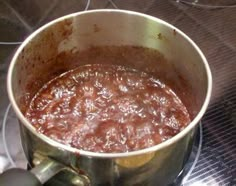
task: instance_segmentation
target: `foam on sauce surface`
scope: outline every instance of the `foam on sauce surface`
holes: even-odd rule
[[[25,116],[38,131],[59,142],[80,149],[96,152],[125,152],[138,150],[153,146],[162,142],[170,138],[178,133],[190,123],[190,118],[186,108],[181,101],[170,88],[162,82],[147,74],[133,69],[118,66],[106,65],[94,65],[79,66],[78,68],[67,72],[55,78],[46,84],[41,89],[32,100]]]

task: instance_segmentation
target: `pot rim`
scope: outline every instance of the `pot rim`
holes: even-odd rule
[[[144,154],[149,153],[160,150],[169,146],[173,144],[178,141],[190,132],[198,123],[204,114],[209,104],[212,90],[212,75],[207,61],[204,55],[200,49],[187,35],[177,28],[170,24],[158,18],[145,14],[127,10],[103,9],[93,10],[79,12],[70,14],[56,19],[46,24],[35,31],[31,35],[27,37],[17,50],[12,59],[8,70],[7,79],[7,90],[10,101],[13,108],[18,118],[24,125],[27,129],[42,140],[50,145],[55,147],[61,149],[74,153],[81,155],[86,156],[101,158],[115,158],[126,157]],[[105,13],[105,12],[109,13],[111,12],[124,14],[128,14],[132,15],[146,18],[154,21],[160,24],[162,24],[171,29],[174,30],[190,43],[199,54],[205,67],[206,72],[207,76],[207,91],[205,99],[203,104],[199,112],[196,116],[186,128],[179,133],[174,136],[170,139],[166,141],[151,147],[135,151],[120,153],[102,153],[86,151],[75,148],[68,145],[65,145],[51,139],[45,135],[41,133],[37,132],[37,131],[24,116],[21,112],[17,104],[13,95],[12,83],[12,76],[15,65],[19,55],[22,51],[25,46],[38,34],[42,31],[56,23],[66,19],[76,17],[80,15],[86,14],[101,13]]]

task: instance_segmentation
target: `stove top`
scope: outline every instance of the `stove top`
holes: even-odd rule
[[[0,62],[0,100],[0,173],[12,166],[16,166],[26,168],[26,163],[19,138],[19,130],[14,113],[10,108],[5,85],[7,71],[11,58],[19,44],[31,33],[40,26],[56,18],[71,13],[91,9],[109,8],[118,9],[126,9],[140,12],[160,18],[174,25],[179,28],[192,38],[202,50],[206,56],[210,65],[213,75],[213,92],[210,105],[205,115],[202,120],[202,131],[201,135],[194,147],[195,150],[189,165],[187,177],[184,178],[184,186],[219,186],[223,185],[228,186],[236,186],[236,79],[236,0],[165,0],[167,1],[153,0],[140,1],[134,0],[53,0],[24,0],[20,1],[8,0],[0,1]],[[2,134],[6,131],[7,140],[4,142]],[[5,131],[2,124],[5,119],[6,125]],[[3,147],[6,141],[8,151]],[[203,143],[199,143],[199,139],[201,139]],[[201,152],[199,147],[202,144]]]

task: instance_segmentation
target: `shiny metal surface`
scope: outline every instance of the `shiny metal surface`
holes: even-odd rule
[[[20,167],[26,169],[28,161],[27,160],[24,156],[23,147],[22,149],[19,131],[19,124],[15,114],[13,110],[10,108],[9,112],[6,113],[7,122],[6,123],[6,134],[8,134],[6,137],[7,144],[6,144],[9,150],[9,147],[14,148],[16,144],[19,150],[19,151],[17,156],[13,156],[12,151],[9,152],[10,157],[8,158],[11,158],[13,162],[12,166],[15,167],[15,166]],[[202,144],[202,125],[200,122],[199,129],[195,132],[197,132],[196,138],[194,141],[193,148],[192,150],[189,158],[181,171],[178,176],[172,184],[173,185],[177,186],[181,183],[185,184],[189,179],[199,158],[200,152],[201,154]],[[73,185],[83,185],[84,183],[89,181],[87,177],[82,177],[76,173],[72,172],[71,173],[71,169],[68,171],[64,171],[63,175],[63,171],[58,174],[44,184],[46,186],[62,186],[69,185],[68,183],[71,183],[75,182],[76,184]],[[38,166],[45,158],[45,156],[40,156],[40,154],[34,154],[33,164],[34,166]],[[11,138],[11,133],[14,133],[19,134],[13,137],[15,138]],[[73,175],[69,176],[68,178],[68,173]],[[28,163],[28,168],[30,168],[29,165]],[[64,184],[62,183],[66,183],[68,184]]]
[[[67,184],[69,185],[78,186],[82,186],[80,185],[86,186],[90,185],[89,179],[88,178],[84,176],[80,176],[77,172],[70,168],[65,166],[62,164],[58,162],[48,158],[49,157],[42,156],[39,154],[35,153],[34,155],[33,164],[35,167],[29,171],[34,174],[42,184],[48,183],[47,182],[47,181],[57,174],[63,172],[66,178],[65,182],[69,183]]]
[[[39,162],[35,163],[36,160],[34,160],[34,162],[35,168],[31,169],[30,172],[31,172],[36,175],[36,176],[41,183],[43,184],[49,180],[50,178],[54,176],[65,168],[64,167],[61,163],[55,162],[49,159],[44,159],[46,160],[42,160],[39,164]],[[36,159],[36,157],[34,158]],[[39,161],[38,159],[37,161]]]
[[[29,37],[19,49],[14,57],[9,71],[8,80],[8,88],[10,99],[17,114],[22,123],[21,127],[24,150],[31,163],[33,160],[33,154],[37,151],[75,169],[82,170],[91,181],[91,185],[104,184],[117,185],[118,183],[124,185],[144,184],[151,185],[159,184],[162,185],[167,185],[176,177],[183,166],[191,148],[195,127],[205,111],[209,101],[212,86],[210,70],[202,53],[194,43],[179,30],[160,20],[149,16],[132,12],[108,10],[109,11],[93,11],[86,13],[80,13],[65,17],[42,28]],[[130,153],[104,154],[94,153],[82,151],[59,144],[36,132],[34,128],[25,120],[17,105],[22,109],[20,101],[26,93],[26,86],[32,78],[32,74],[36,76],[43,72],[45,76],[52,71],[48,71],[47,68],[52,68],[53,60],[48,60],[54,58],[61,52],[69,51],[75,47],[76,51],[85,49],[92,45],[131,45],[148,47],[157,49],[163,53],[169,64],[174,68],[168,69],[168,76],[163,77],[167,80],[172,80],[176,86],[176,90],[179,90],[180,96],[187,96],[182,94],[183,86],[178,78],[176,71],[188,81],[187,91],[189,100],[186,103],[194,119],[192,123],[182,132],[171,139],[159,145],[146,149]],[[100,29],[99,33],[93,30],[95,22]],[[39,65],[38,56],[42,57],[45,63]],[[57,33],[49,40],[48,35],[51,33]],[[61,34],[66,30],[69,34],[64,36]],[[35,70],[30,66],[36,66]],[[20,79],[24,80],[19,83]],[[152,73],[156,73],[155,69]],[[134,64],[134,67],[139,67]]]

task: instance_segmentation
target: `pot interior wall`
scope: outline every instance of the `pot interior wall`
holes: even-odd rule
[[[54,77],[66,71],[77,67],[77,66],[94,63],[114,64],[132,67],[136,69],[150,73],[159,78],[173,88],[188,108],[192,118],[198,113],[204,101],[207,89],[207,75],[200,55],[191,44],[179,31],[172,28],[161,21],[157,21],[153,19],[130,13],[110,12],[101,12],[91,13],[87,12],[78,16],[74,15],[58,21],[45,27],[26,44],[18,57],[13,71],[12,84],[14,96],[23,114],[32,97],[44,84]]]

